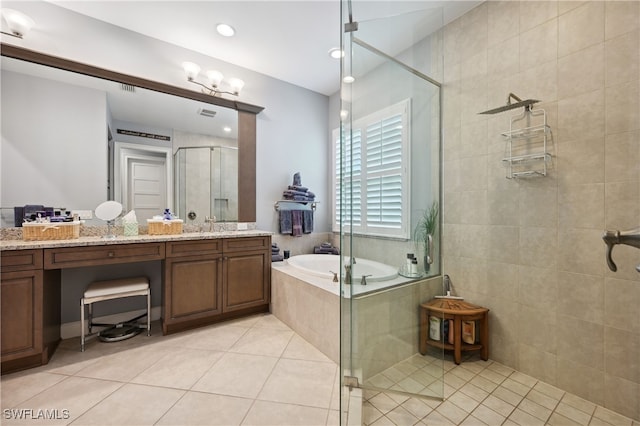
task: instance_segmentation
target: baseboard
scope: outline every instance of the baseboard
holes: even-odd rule
[[[121,322],[127,321],[146,312],[145,308],[140,310],[130,311],[111,315],[94,318],[94,322],[113,324]],[[60,329],[62,339],[66,339],[80,336],[81,332],[80,321],[70,322],[61,324]],[[161,319],[161,306],[152,307],[151,312],[151,320],[153,321]],[[143,317],[142,322],[146,321]],[[85,327],[87,327],[85,318]]]

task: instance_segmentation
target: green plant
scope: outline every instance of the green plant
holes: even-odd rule
[[[426,255],[429,251],[429,235],[433,238],[435,235],[437,229],[439,208],[438,210],[438,202],[434,201],[430,207],[424,211],[414,231],[414,240],[418,243],[422,244]]]

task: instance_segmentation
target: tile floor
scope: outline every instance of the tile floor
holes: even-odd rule
[[[1,408],[0,424],[48,424],[187,425],[339,425],[339,367],[272,315],[265,314],[164,337],[155,322],[151,338],[142,334],[132,339],[114,343],[90,342],[85,353],[78,352],[79,338],[64,340],[48,365],[4,376],[0,382]],[[640,422],[636,422],[491,361],[485,362],[471,357],[459,366],[445,360],[445,402],[412,398],[395,393],[367,391],[350,401],[362,400],[362,412],[350,417],[349,424],[383,425],[613,425],[640,426]],[[18,413],[28,418],[16,419]]]

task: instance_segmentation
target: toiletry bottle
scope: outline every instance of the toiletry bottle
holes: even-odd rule
[[[417,275],[418,273],[418,263],[416,258],[412,259],[412,260],[410,272],[413,275]]]
[[[412,253],[407,253],[406,258],[406,266],[405,270],[407,274],[411,274],[412,262],[412,261],[414,258],[414,254]]]

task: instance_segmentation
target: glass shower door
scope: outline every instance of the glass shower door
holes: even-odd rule
[[[359,10],[344,2],[343,21],[347,24],[343,36],[344,57],[342,71],[341,109],[342,123],[338,163],[340,169],[339,188],[340,235],[343,258],[341,288],[342,292],[341,363],[344,386],[429,398],[442,399],[444,394],[444,357],[442,345],[448,323],[439,318],[429,317],[420,305],[443,293],[439,256],[440,214],[436,219],[432,245],[413,237],[426,212],[433,208],[439,213],[441,204],[441,105],[440,84],[425,73],[439,67],[440,37],[422,32],[427,22],[441,23],[442,13],[440,8],[360,22],[349,26],[349,15],[356,21]],[[362,268],[371,262],[392,267],[398,274],[379,278]],[[398,51],[398,36],[407,46]]]

